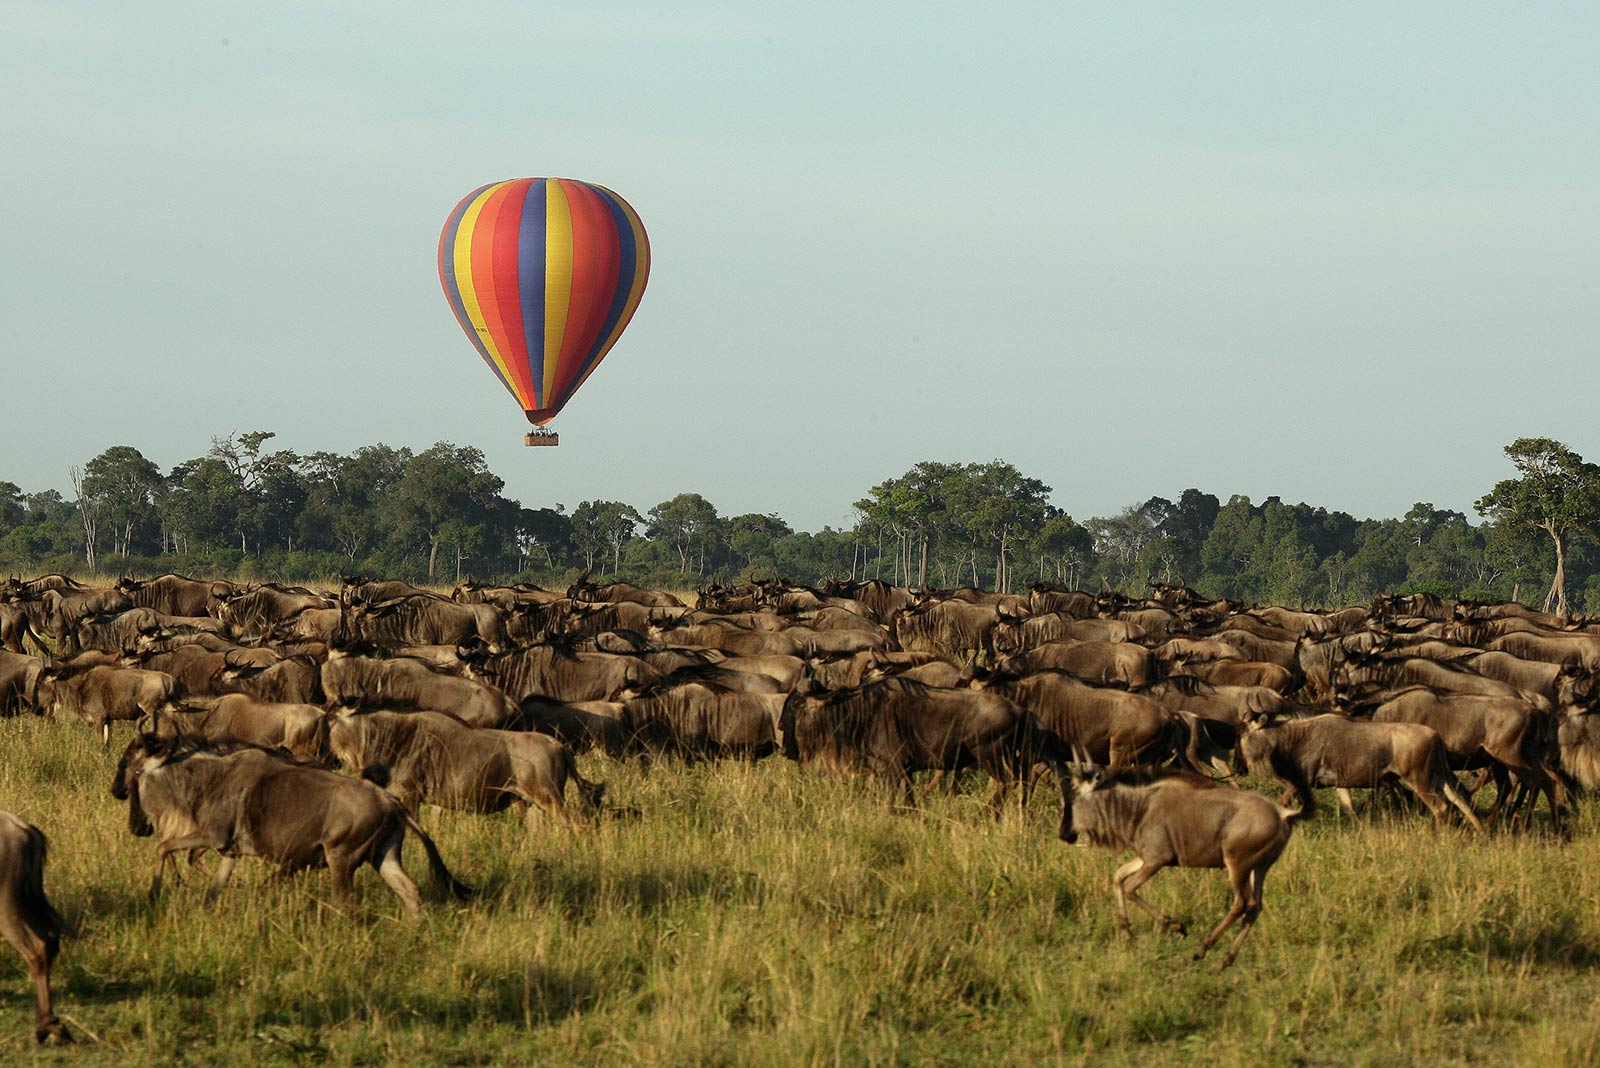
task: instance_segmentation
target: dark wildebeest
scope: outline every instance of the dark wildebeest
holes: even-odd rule
[[[1036,724],[1069,746],[1077,747],[1096,762],[1117,766],[1162,762],[1175,757],[1197,767],[1202,759],[1198,718],[1163,706],[1146,694],[1090,685],[1060,671],[1040,671],[1022,677],[1000,671],[973,684],[1008,698],[1029,713]]]
[[[521,700],[521,723],[528,729],[552,736],[580,753],[596,746],[610,756],[620,758],[626,754],[632,735],[632,731],[626,708],[618,701],[590,701],[565,703],[531,695]]]
[[[563,797],[568,779],[574,782],[589,814],[597,812],[604,796],[604,784],[583,779],[571,750],[556,739],[543,734],[468,727],[452,717],[430,712],[405,714],[376,712],[334,714],[329,727],[329,749],[335,758],[351,769],[382,763],[389,771],[387,790],[413,812],[423,800],[442,807],[484,813],[497,812],[516,804],[531,832],[536,828],[532,805],[579,828],[585,821],[568,810]]]
[[[26,653],[24,641],[31,639],[37,649],[44,650],[42,640],[34,632],[26,611],[19,605],[0,601],[0,648],[15,653]]]
[[[177,688],[173,677],[163,672],[111,665],[102,665],[82,669],[66,665],[50,665],[42,670],[36,684],[36,710],[53,716],[72,715],[91,723],[100,735],[104,746],[110,746],[110,723],[115,720],[134,721],[146,716],[156,717],[171,707]]]
[[[564,702],[610,700],[627,687],[645,685],[663,677],[665,673],[635,657],[604,653],[571,652],[557,646],[545,644],[485,658],[471,666],[473,673],[500,688],[515,701],[534,695]]]
[[[848,598],[866,607],[874,621],[885,626],[890,625],[896,613],[914,604],[915,598],[911,591],[904,587],[894,586],[877,579],[822,583],[820,589],[825,594]]]
[[[1546,763],[1547,752],[1554,761],[1555,719],[1520,697],[1443,693],[1421,686],[1400,691],[1377,707],[1371,716],[1374,722],[1423,723],[1438,732],[1448,752],[1452,769],[1467,770],[1489,767],[1497,785],[1497,798],[1484,820],[1491,823],[1509,800],[1511,777],[1533,794],[1544,793],[1549,801],[1553,825],[1559,830],[1562,826],[1564,793],[1560,779]]]
[[[502,728],[515,725],[520,717],[516,701],[492,684],[470,678],[463,678],[433,670],[426,661],[414,658],[379,659],[353,655],[361,647],[337,648],[331,649],[328,661],[321,666],[321,684],[328,704],[357,709],[431,711],[448,713],[472,727]]]
[[[374,641],[423,644],[462,644],[478,639],[496,652],[508,646],[504,618],[498,608],[489,604],[461,604],[429,594],[408,596],[375,603],[357,603],[349,610],[348,623],[352,634]]]
[[[0,716],[8,716],[35,709],[35,691],[40,675],[46,665],[46,661],[36,657],[0,650]]]
[[[651,753],[670,753],[687,759],[702,756],[741,756],[751,760],[758,760],[776,750],[776,726],[787,696],[780,693],[754,693],[731,690],[711,680],[676,681],[668,678],[638,689],[625,690],[617,696],[627,712],[632,744]]]
[[[267,583],[247,590],[237,589],[219,596],[214,615],[243,638],[257,638],[281,623],[308,609],[338,608],[336,600],[301,587],[287,587]]]
[[[213,897],[227,884],[239,856],[257,856],[275,862],[284,874],[323,865],[329,868],[334,902],[342,907],[352,899],[352,876],[361,863],[371,864],[412,915],[420,912],[420,896],[401,863],[401,848],[408,829],[422,842],[434,877],[463,901],[471,892],[450,874],[432,841],[396,798],[368,778],[354,779],[266,750],[249,747],[208,746],[140,734],[130,741],[119,762],[112,784],[113,797],[129,802],[129,830],[139,838],[158,834],[157,865],[150,894],[159,895],[163,867],[180,851],[215,849],[222,857],[208,896]],[[374,778],[383,778],[382,767],[368,770]]]
[[[321,759],[326,751],[325,711],[314,704],[265,702],[246,694],[230,694],[216,699],[190,699],[164,714],[155,726],[155,734],[211,743],[241,743],[264,748],[282,748],[304,760]]]
[[[1002,621],[1002,610],[999,606],[952,600],[923,603],[902,611],[895,617],[893,627],[896,641],[900,649],[907,652],[925,652],[955,660],[970,659],[981,653],[992,655],[996,650],[993,639],[996,629]]]
[[[1151,680],[1153,667],[1150,651],[1137,644],[1107,641],[1063,639],[1046,643],[1000,662],[1005,669],[1021,673],[1042,670],[1060,670],[1087,682],[1130,689],[1142,687]]]
[[[227,625],[209,617],[169,616],[149,608],[134,608],[123,612],[89,616],[79,621],[75,629],[76,648],[121,651],[134,649],[141,637],[164,632],[205,632],[223,635]]]
[[[221,602],[236,589],[230,582],[196,580],[170,573],[152,580],[141,581],[126,576],[117,582],[116,588],[128,596],[134,607],[149,608],[169,616],[192,617],[214,617]]]
[[[62,647],[71,649],[76,637],[76,629],[84,619],[94,616],[120,613],[133,607],[131,600],[126,595],[115,589],[86,588],[67,590],[47,589],[37,597],[42,613],[42,628]],[[29,614],[35,630],[40,630],[41,620]]]
[[[687,607],[677,597],[663,591],[648,589],[623,582],[615,582],[602,586],[589,582],[589,572],[584,572],[567,591],[566,598],[576,601],[608,603],[622,601],[631,601],[652,607],[675,608]]]
[[[922,770],[954,772],[976,764],[996,782],[990,805],[998,812],[1016,781],[1021,780],[1026,795],[1034,763],[1046,757],[1063,758],[1067,752],[1055,738],[1037,729],[1026,710],[997,693],[936,689],[908,679],[889,678],[843,692],[814,694],[804,685],[785,701],[779,725],[784,753],[805,768],[820,766],[836,770],[853,769],[887,777],[908,804],[915,804],[911,775]]]
[[[1354,816],[1349,789],[1371,788],[1396,779],[1412,790],[1431,812],[1437,826],[1447,815],[1446,801],[1456,806],[1475,830],[1484,830],[1470,804],[1460,794],[1448,764],[1448,752],[1438,733],[1426,725],[1406,723],[1374,723],[1330,713],[1269,724],[1259,717],[1247,720],[1238,749],[1253,773],[1272,775],[1287,784],[1286,801],[1293,795],[1309,816],[1315,804],[1312,786],[1336,787],[1342,809]]]
[[[36,1041],[72,1042],[71,1035],[53,1012],[48,973],[57,955],[64,925],[43,891],[43,875],[47,854],[47,840],[40,830],[11,813],[0,811],[0,933],[15,946],[25,960],[36,991]]]
[[[1278,805],[1258,794],[1220,786],[1200,776],[1176,771],[1115,770],[1061,778],[1063,813],[1059,835],[1062,841],[1134,850],[1139,856],[1118,868],[1111,879],[1116,896],[1116,924],[1123,935],[1132,936],[1126,903],[1131,900],[1153,917],[1159,926],[1181,936],[1186,928],[1142,899],[1136,892],[1166,866],[1225,868],[1234,894],[1230,909],[1193,955],[1201,960],[1234,922],[1242,927],[1220,963],[1219,970],[1230,967],[1261,910],[1264,876],[1282,852],[1302,811]]]

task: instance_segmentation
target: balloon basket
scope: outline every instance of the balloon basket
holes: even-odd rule
[[[559,442],[559,436],[557,432],[541,429],[532,430],[524,436],[524,446],[557,446]]]

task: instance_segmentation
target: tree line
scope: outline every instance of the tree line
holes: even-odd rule
[[[509,498],[479,449],[441,442],[419,452],[376,443],[347,454],[275,449],[273,432],[254,431],[215,438],[206,453],[164,472],[132,445],[114,446],[69,471],[71,496],[0,481],[0,568],[29,573],[54,570],[141,574],[172,571],[249,580],[316,581],[357,572],[445,584],[464,577],[561,585],[579,570],[675,589],[778,574],[794,581],[874,577],[901,584],[1018,590],[1035,581],[1137,593],[1153,582],[1185,583],[1203,591],[1259,603],[1334,605],[1366,601],[1375,593],[1424,591],[1475,599],[1519,599],[1561,611],[1600,611],[1600,469],[1553,439],[1521,438],[1504,450],[1516,475],[1495,483],[1475,505],[1475,517],[1420,501],[1400,518],[1365,519],[1308,504],[1185,489],[1174,501],[1155,495],[1109,516],[1075,519],[1051,502],[1051,487],[1002,460],[979,463],[925,461],[866,490],[849,528],[798,532],[777,514],[723,515],[699,492],[683,492],[642,511],[628,502],[597,500],[529,507]]]

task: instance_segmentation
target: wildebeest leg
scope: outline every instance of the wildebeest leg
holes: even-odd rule
[[[160,895],[163,869],[169,865],[172,867],[174,877],[181,885],[183,881],[173,854],[183,850],[202,851],[210,846],[209,840],[197,835],[175,839],[161,843],[157,850],[156,870],[149,891],[149,896],[152,901]]]
[[[1442,791],[1446,799],[1460,810],[1470,825],[1479,833],[1484,833],[1484,826],[1479,820],[1471,804],[1462,797],[1455,784],[1452,776],[1443,783]]]
[[[1356,818],[1356,813],[1351,792],[1349,788],[1340,787],[1335,789],[1339,806],[1343,814],[1354,822]]]
[[[381,848],[381,860],[375,859],[374,866],[385,882],[400,899],[409,913],[414,916],[420,914],[421,908],[420,896],[417,887],[404,870],[401,861],[402,832]]]
[[[1259,864],[1250,874],[1250,885],[1251,901],[1241,919],[1240,930],[1218,967],[1219,971],[1231,966],[1260,913],[1263,901],[1262,893],[1267,869],[1274,858],[1269,858]]]
[[[325,845],[324,854],[330,875],[331,894],[335,907],[341,910],[347,909],[353,900],[353,874],[360,861],[346,850],[328,850]]]
[[[1126,901],[1131,900],[1155,919],[1158,925],[1170,932],[1181,936],[1187,933],[1184,925],[1170,918],[1140,897],[1137,893],[1138,888],[1150,881],[1170,861],[1139,858],[1119,868],[1113,876],[1118,902],[1118,924],[1122,933],[1131,935],[1131,927],[1127,916]]]
[[[15,946],[26,962],[35,987],[36,1001],[36,1041],[43,1042],[52,1037],[62,1042],[71,1042],[72,1038],[53,1012],[48,972],[58,952],[59,941],[53,932],[47,929],[41,934],[25,915],[8,910],[0,913],[0,932]]]
[[[206,893],[206,901],[214,901],[225,887],[231,876],[237,861],[236,857],[224,855],[219,864],[211,884]]]

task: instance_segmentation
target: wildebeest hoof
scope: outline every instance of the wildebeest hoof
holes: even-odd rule
[[[36,1028],[35,1036],[36,1042],[40,1044],[50,1043],[59,1045],[72,1044],[74,1040],[70,1033],[58,1019],[53,1017]]]

